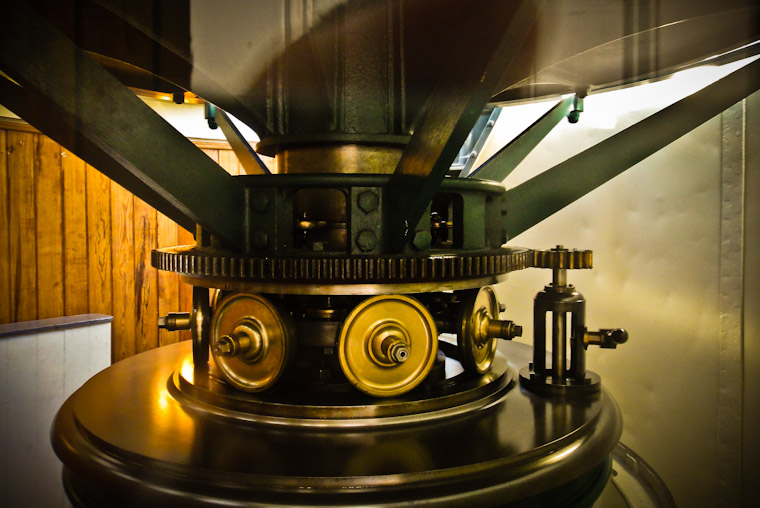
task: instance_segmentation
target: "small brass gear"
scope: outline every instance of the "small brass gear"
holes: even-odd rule
[[[590,250],[566,249],[559,244],[556,248],[549,250],[533,250],[533,267],[537,268],[558,269],[591,269],[593,266],[593,252]]]

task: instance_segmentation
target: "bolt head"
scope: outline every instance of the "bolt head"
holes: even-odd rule
[[[214,353],[220,356],[229,356],[232,352],[234,348],[231,340],[227,336],[223,336],[214,344],[213,349]]]
[[[373,231],[367,230],[363,230],[357,235],[356,242],[358,247],[363,251],[370,251],[376,248],[377,244],[377,237]]]
[[[373,211],[378,207],[379,203],[379,199],[378,195],[374,192],[370,190],[367,190],[360,193],[358,197],[358,205],[365,213],[369,213]]]
[[[409,358],[410,352],[408,346],[404,343],[395,343],[390,346],[388,352],[388,356],[390,360],[396,363],[404,363]]]

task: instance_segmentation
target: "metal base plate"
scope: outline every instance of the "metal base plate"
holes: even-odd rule
[[[386,427],[348,425],[327,421],[319,426],[280,425],[277,420],[259,421],[240,417],[234,410],[222,415],[208,407],[227,407],[227,403],[190,405],[178,395],[178,379],[195,382],[189,357],[191,344],[184,342],[143,353],[119,362],[95,376],[67,400],[57,416],[53,432],[53,444],[67,471],[69,488],[77,484],[81,504],[213,506],[300,505],[416,505],[423,501],[441,505],[454,503],[503,504],[533,496],[573,480],[605,461],[623,430],[618,407],[605,392],[582,398],[545,398],[516,387],[491,393],[489,403],[433,419],[411,417]],[[367,415],[376,410],[375,420],[383,420],[382,403],[361,408]],[[504,352],[521,362],[528,354],[513,347]],[[411,409],[422,401],[405,400]],[[241,401],[250,396],[240,392]]]
[[[587,370],[584,382],[578,382],[573,379],[559,379],[555,380],[551,375],[547,376],[537,376],[529,367],[525,367],[519,371],[520,385],[537,394],[544,396],[579,395],[590,394],[594,394],[600,391],[601,387],[601,380],[600,376],[593,372]]]
[[[381,399],[365,395],[350,387],[338,397],[333,393],[305,392],[298,386],[286,387],[254,395],[242,393],[225,383],[212,364],[207,372],[192,369],[190,356],[184,359],[181,366],[176,369],[168,385],[171,396],[187,410],[213,414],[232,421],[291,427],[337,428],[384,427],[437,420],[476,411],[499,401],[514,384],[512,371],[503,355],[498,355],[491,373],[485,376],[475,376],[455,368],[460,364],[447,358],[456,366],[448,365],[446,378],[426,383],[401,397]]]

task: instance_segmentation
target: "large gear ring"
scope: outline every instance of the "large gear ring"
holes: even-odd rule
[[[152,264],[156,269],[180,273],[186,282],[196,285],[234,291],[262,293],[276,292],[286,294],[323,294],[328,290],[333,294],[391,294],[425,292],[444,289],[455,290],[475,288],[501,281],[505,273],[531,267],[533,263],[533,252],[523,248],[503,248],[480,252],[433,254],[425,257],[395,256],[362,257],[352,256],[332,256],[255,257],[215,250],[187,246],[164,248],[152,252]]]

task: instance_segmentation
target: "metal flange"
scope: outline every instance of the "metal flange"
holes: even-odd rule
[[[260,392],[274,385],[285,369],[294,347],[294,341],[284,314],[280,312],[270,301],[259,295],[239,293],[226,296],[218,305],[212,318],[211,341],[211,350],[214,361],[228,383],[241,390],[249,392]]]

